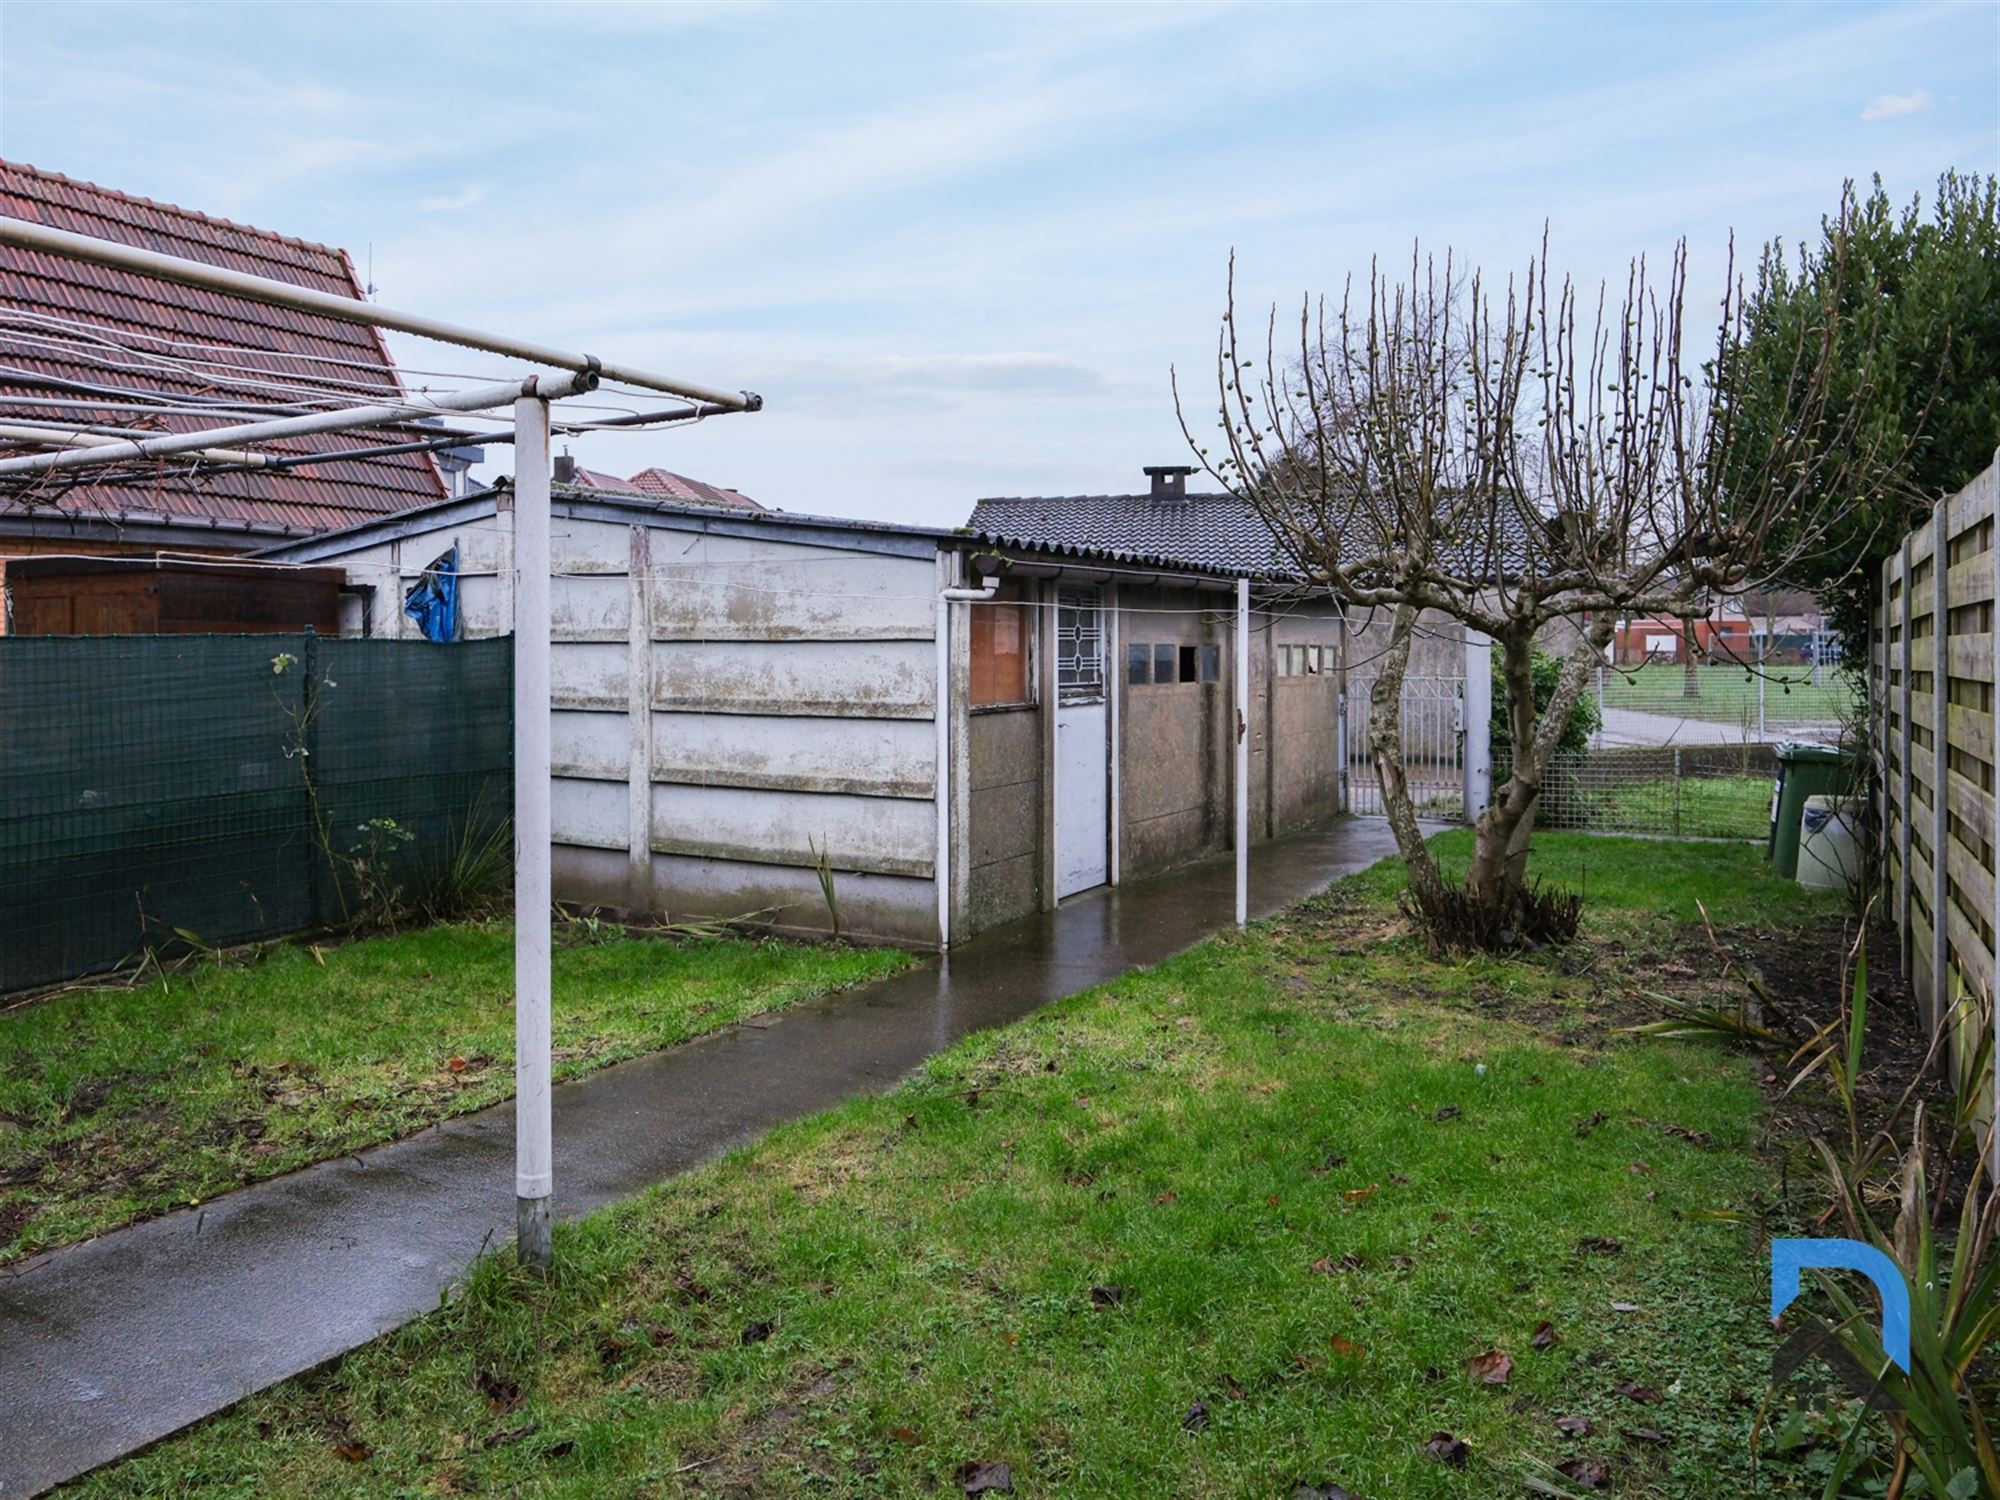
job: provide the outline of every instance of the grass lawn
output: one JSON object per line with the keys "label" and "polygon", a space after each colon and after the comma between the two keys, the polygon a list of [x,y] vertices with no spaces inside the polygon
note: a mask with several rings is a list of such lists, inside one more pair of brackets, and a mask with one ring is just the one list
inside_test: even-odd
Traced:
{"label": "grass lawn", "polygon": [[[359,1149],[510,1097],[513,1089],[512,928],[503,922],[450,924],[328,947],[278,946],[247,962],[225,958],[140,988],[110,987],[63,994],[0,1013],[0,1263],[304,1165]],[[908,964],[899,952],[729,940],[680,943],[621,938],[557,949],[553,963],[556,1076],[571,1077]]]}
{"label": "grass lawn", "polygon": [[1583,794],[1590,828],[1600,831],[1677,832],[1681,837],[1761,839],[1768,837],[1773,780],[1768,776],[1734,775],[1717,777],[1682,777],[1677,785],[1672,777],[1606,786],[1588,786]]}
{"label": "grass lawn", "polygon": [[[1604,690],[1604,706],[1715,722],[1756,724],[1758,711],[1758,686],[1755,676],[1742,667],[1706,666],[1696,669],[1700,695],[1691,699],[1685,695],[1686,667],[1679,665],[1654,663],[1607,673]],[[1775,666],[1768,669],[1764,690],[1766,723],[1836,723],[1850,714],[1853,702],[1852,681],[1833,668],[1822,669],[1820,684],[1812,683],[1812,668],[1804,666]]]}
{"label": "grass lawn", "polygon": [[[557,1232],[558,1275],[546,1285],[489,1256],[447,1307],[322,1371],[286,1384],[79,1486],[84,1495],[961,1495],[1006,1476],[1015,1495],[1278,1495],[1337,1484],[1360,1500],[1514,1495],[1529,1476],[1577,1490],[1550,1465],[1602,1462],[1615,1495],[1719,1496],[1751,1493],[1747,1437],[1770,1352],[1760,1225],[1778,1191],[1776,1163],[1755,1150],[1763,1106],[1754,1062],[1711,1044],[1640,1042],[1615,1034],[1636,989],[1714,990],[1694,900],[1743,933],[1827,919],[1834,903],[1765,877],[1755,849],[1543,835],[1536,843],[1546,873],[1589,882],[1593,911],[1580,947],[1519,962],[1428,962],[1392,916],[1395,871],[1381,867],[1287,913],[953,1047],[899,1089],[790,1126],[715,1165]],[[1447,865],[1466,858],[1463,834],[1439,840]]]}

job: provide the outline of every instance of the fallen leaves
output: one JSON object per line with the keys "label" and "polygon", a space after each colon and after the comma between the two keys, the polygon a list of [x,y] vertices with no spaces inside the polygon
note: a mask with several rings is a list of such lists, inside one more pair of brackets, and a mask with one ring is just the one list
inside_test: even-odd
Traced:
{"label": "fallen leaves", "polygon": [[741,1332],[740,1339],[742,1345],[749,1346],[767,1341],[774,1331],[774,1325],[771,1321],[759,1320],[746,1326]]}
{"label": "fallen leaves", "polygon": [[1544,1320],[1537,1325],[1531,1337],[1531,1347],[1538,1350],[1545,1350],[1559,1343],[1560,1339],[1551,1322]]}
{"label": "fallen leaves", "polygon": [[1576,1248],[1579,1254],[1594,1255],[1620,1255],[1624,1249],[1622,1242],[1609,1236],[1588,1236],[1578,1240]]}
{"label": "fallen leaves", "polygon": [[1377,1194],[1380,1190],[1379,1183],[1372,1183],[1366,1187],[1346,1190],[1343,1194],[1344,1199],[1351,1203],[1365,1202]]}
{"label": "fallen leaves", "polygon": [[1659,1391],[1652,1388],[1638,1385],[1631,1381],[1627,1380],[1618,1382],[1611,1387],[1614,1393],[1640,1404],[1658,1404],[1666,1399]]}
{"label": "fallen leaves", "polygon": [[1496,1348],[1471,1357],[1467,1362],[1468,1370],[1476,1384],[1503,1385],[1509,1383],[1513,1369],[1512,1357]]}
{"label": "fallen leaves", "polygon": [[1580,1437],[1591,1435],[1596,1430],[1588,1418],[1580,1416],[1564,1416],[1556,1419],[1554,1426],[1567,1436]]}
{"label": "fallen leaves", "polygon": [[1197,1433],[1207,1430],[1211,1423],[1209,1410],[1204,1400],[1196,1397],[1180,1423],[1184,1430]]}
{"label": "fallen leaves", "polygon": [[1004,1462],[968,1461],[958,1467],[954,1475],[966,1496],[975,1496],[988,1493],[1011,1494],[1013,1489],[1010,1465]]}
{"label": "fallen leaves", "polygon": [[1574,1459],[1556,1466],[1557,1472],[1586,1490],[1600,1490],[1608,1487],[1610,1478],[1608,1466],[1600,1460],[1590,1459]]}
{"label": "fallen leaves", "polygon": [[1094,1307],[1101,1308],[1116,1307],[1122,1303],[1126,1295],[1126,1288],[1114,1284],[1092,1285],[1089,1292],[1091,1302]]}
{"label": "fallen leaves", "polygon": [[1448,1431],[1440,1430],[1434,1433],[1424,1446],[1423,1453],[1432,1459],[1455,1468],[1464,1468],[1469,1458],[1468,1445]]}

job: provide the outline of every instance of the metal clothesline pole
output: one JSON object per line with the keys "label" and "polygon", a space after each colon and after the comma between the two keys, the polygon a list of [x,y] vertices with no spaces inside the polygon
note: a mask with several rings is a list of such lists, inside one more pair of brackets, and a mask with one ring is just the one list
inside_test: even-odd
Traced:
{"label": "metal clothesline pole", "polygon": [[551,477],[548,401],[528,395],[515,403],[514,582],[515,959],[517,1259],[524,1265],[546,1272],[552,1264],[552,1119],[551,644]]}
{"label": "metal clothesline pole", "polygon": [[108,445],[0,459],[0,475],[42,473],[193,453],[198,451],[396,422],[431,410],[473,412],[508,405],[530,394],[549,401],[594,390],[599,378],[590,372],[566,372],[555,376],[539,375],[413,401],[341,409],[207,430],[114,441]]}
{"label": "metal clothesline pole", "polygon": [[0,245],[65,256],[166,281],[315,313],[340,321],[393,330],[563,370],[592,373],[606,380],[716,404],[737,411],[761,410],[762,398],[749,391],[728,392],[611,362],[582,353],[477,330],[420,315],[399,312],[369,302],[82,235],[7,216],[0,216]]}
{"label": "metal clothesline pole", "polygon": [[1236,883],[1235,890],[1235,921],[1239,930],[1248,926],[1249,797],[1250,749],[1249,735],[1250,697],[1250,581],[1245,578],[1237,580],[1237,603],[1235,637],[1234,689],[1236,724],[1234,810]]}

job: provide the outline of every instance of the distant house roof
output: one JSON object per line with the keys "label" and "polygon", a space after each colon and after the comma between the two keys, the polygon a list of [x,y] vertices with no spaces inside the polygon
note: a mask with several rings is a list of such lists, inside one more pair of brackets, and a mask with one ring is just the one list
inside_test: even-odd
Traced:
{"label": "distant house roof", "polygon": [[[272,400],[271,392],[233,384],[250,365],[260,386],[269,374],[300,387],[300,396],[342,393],[358,402],[370,392],[400,393],[402,381],[375,329],[59,257],[0,246],[0,412],[16,422],[71,422],[185,432],[227,422],[196,415],[156,416],[94,404],[133,389],[184,405],[225,404],[230,398]],[[46,506],[0,496],[0,520],[35,515],[119,525],[197,525],[222,530],[306,535],[437,501],[447,492],[428,454],[406,454],[274,472],[221,472],[198,478],[162,473],[158,481],[88,481],[60,490]],[[362,292],[346,252],[141,198],[0,160],[0,214],[358,299]],[[365,445],[351,432],[292,439],[267,446],[283,453],[333,452]],[[82,350],[71,341],[81,323],[108,335],[105,348]],[[23,404],[22,396],[76,400],[59,407]]]}
{"label": "distant house roof", "polygon": [[735,507],[761,511],[767,508],[737,490],[713,485],[656,467],[648,467],[628,479],[576,465],[573,471],[573,482],[580,487],[612,493],[635,494],[705,506]]}
{"label": "distant house roof", "polygon": [[1292,576],[1297,570],[1284,558],[1269,527],[1250,505],[1232,494],[1198,494],[1160,500],[1149,494],[985,498],[977,501],[966,529],[987,541],[1052,549],[1115,554],[1136,561],[1166,564],[1240,576],[1267,578]]}

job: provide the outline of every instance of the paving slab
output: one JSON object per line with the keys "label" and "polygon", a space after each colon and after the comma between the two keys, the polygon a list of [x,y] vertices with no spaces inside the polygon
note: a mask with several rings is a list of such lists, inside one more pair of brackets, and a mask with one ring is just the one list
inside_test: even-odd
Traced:
{"label": "paving slab", "polygon": [[[513,1112],[502,1105],[71,1247],[0,1272],[0,1498],[34,1494],[147,1445],[270,1385],[330,1360],[427,1312],[483,1248],[506,1242],[513,1229]],[[1076,896],[1053,911],[994,930],[901,974],[597,1073],[554,1091],[557,1213],[574,1217],[687,1171],[784,1123],[862,1093],[887,1091],[926,1059],[973,1032],[1009,1023],[1054,1000],[1177,953],[1232,920],[1234,864],[1225,858],[1152,880]],[[1252,911],[1263,916],[1394,851],[1383,820],[1347,820],[1253,850]]]}

